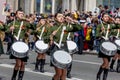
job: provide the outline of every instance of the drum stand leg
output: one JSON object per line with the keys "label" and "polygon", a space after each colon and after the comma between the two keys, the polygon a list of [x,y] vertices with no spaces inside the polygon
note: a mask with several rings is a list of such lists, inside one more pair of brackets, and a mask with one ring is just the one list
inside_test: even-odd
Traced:
{"label": "drum stand leg", "polygon": [[102,65],[99,69],[98,73],[97,74],[96,80],[100,80],[100,77],[102,73],[104,70],[104,68],[102,68]]}
{"label": "drum stand leg", "polygon": [[103,78],[103,80],[107,80],[108,70],[109,69],[104,69]]}
{"label": "drum stand leg", "polygon": [[45,59],[41,59],[40,70],[40,72],[44,73],[44,71]]}
{"label": "drum stand leg", "polygon": [[69,67],[67,69],[67,78],[71,78],[71,72],[70,74],[72,67],[72,62]]}
{"label": "drum stand leg", "polygon": [[18,80],[22,80],[24,75],[24,71],[19,71]]}
{"label": "drum stand leg", "polygon": [[120,59],[118,59],[116,71],[119,73],[120,73]]}
{"label": "drum stand leg", "polygon": [[13,72],[12,79],[10,80],[16,80],[16,75],[17,77],[18,70],[15,70],[15,68]]}

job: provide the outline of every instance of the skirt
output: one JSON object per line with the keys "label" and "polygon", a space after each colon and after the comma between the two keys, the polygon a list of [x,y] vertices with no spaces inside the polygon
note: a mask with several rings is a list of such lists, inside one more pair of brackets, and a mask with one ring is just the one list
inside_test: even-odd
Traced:
{"label": "skirt", "polygon": [[14,56],[15,55],[10,54],[10,59],[19,59],[24,62],[28,62],[26,61],[30,58],[27,56],[23,58],[19,58]]}

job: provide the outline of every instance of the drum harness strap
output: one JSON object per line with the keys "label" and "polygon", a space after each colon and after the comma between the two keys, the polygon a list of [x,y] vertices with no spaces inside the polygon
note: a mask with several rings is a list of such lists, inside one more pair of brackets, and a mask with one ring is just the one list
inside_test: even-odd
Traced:
{"label": "drum harness strap", "polygon": [[39,38],[41,41],[43,33],[45,29],[45,27],[43,27],[40,35]]}
{"label": "drum harness strap", "polygon": [[[66,26],[63,26],[63,28],[60,36],[59,45],[58,43],[54,41],[54,45],[55,43],[60,49],[61,47],[61,46],[64,34],[64,30],[66,30]],[[57,31],[61,28],[62,24],[61,24],[56,31]]]}
{"label": "drum harness strap", "polygon": [[[110,27],[110,24],[108,24],[107,31],[105,37],[103,35],[102,38],[104,38],[106,40],[108,40],[108,36]],[[104,27],[103,23],[101,21],[102,26]],[[105,32],[105,31],[104,30],[104,32]]]}
{"label": "drum harness strap", "polygon": [[120,33],[120,30],[118,28],[118,34],[117,32],[116,38],[118,38]]}
{"label": "drum harness strap", "polygon": [[18,35],[13,37],[17,38],[16,39],[18,42],[19,39],[22,28],[23,24],[23,22],[22,20],[18,33]]}

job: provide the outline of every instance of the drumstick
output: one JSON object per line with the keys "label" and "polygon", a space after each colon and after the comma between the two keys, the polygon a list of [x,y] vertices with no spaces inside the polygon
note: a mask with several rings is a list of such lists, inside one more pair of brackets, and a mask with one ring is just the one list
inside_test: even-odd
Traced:
{"label": "drumstick", "polygon": [[57,28],[56,32],[59,32],[57,31],[61,28],[62,24]]}
{"label": "drumstick", "polygon": [[[56,33],[57,33],[60,28],[61,28],[62,24],[57,28]],[[53,40],[53,35],[51,33],[50,38],[50,40]]]}
{"label": "drumstick", "polygon": [[45,27],[43,27],[40,35],[39,38],[41,41],[43,33],[45,29]]}
{"label": "drumstick", "polygon": [[101,31],[105,33],[105,28],[103,24],[101,18],[100,20],[101,25],[102,23],[102,28],[104,28],[104,31]]}
{"label": "drumstick", "polygon": [[18,41],[19,39],[22,28],[23,24],[23,21],[22,21],[19,29],[18,34],[16,38]]}
{"label": "drumstick", "polygon": [[[15,26],[15,17],[14,19],[13,26]],[[12,31],[12,36],[13,34],[13,29]]]}

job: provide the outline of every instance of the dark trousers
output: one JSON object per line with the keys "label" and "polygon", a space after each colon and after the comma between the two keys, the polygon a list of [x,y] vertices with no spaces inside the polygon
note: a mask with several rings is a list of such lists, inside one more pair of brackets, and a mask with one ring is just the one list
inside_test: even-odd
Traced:
{"label": "dark trousers", "polygon": [[82,54],[83,53],[83,49],[84,45],[83,38],[80,36],[77,37],[76,35],[74,38],[74,40],[76,43],[78,47],[78,54]]}

